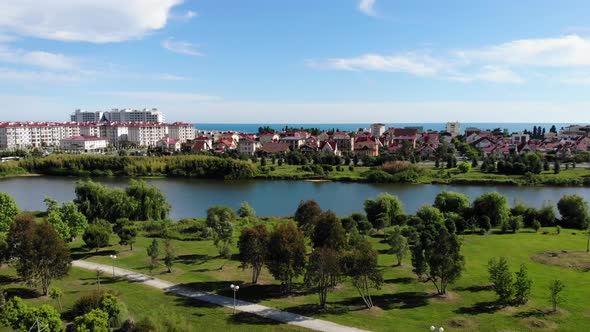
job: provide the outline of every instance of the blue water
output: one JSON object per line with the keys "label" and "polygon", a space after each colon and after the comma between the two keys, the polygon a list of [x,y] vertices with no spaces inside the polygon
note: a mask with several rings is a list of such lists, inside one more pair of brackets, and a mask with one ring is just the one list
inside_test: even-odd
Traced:
{"label": "blue water", "polygon": [[[278,131],[282,130],[287,125],[290,127],[318,128],[322,130],[330,130],[335,129],[343,131],[355,131],[359,128],[369,128],[370,124],[366,123],[314,124],[243,124],[221,123],[198,123],[194,125],[201,130],[208,130],[235,131],[247,133],[256,133],[261,126],[268,126]],[[488,129],[492,130],[496,128],[508,129],[509,132],[518,132],[526,129],[532,131],[534,125],[546,128],[547,133],[553,124],[559,129],[572,124],[568,123],[478,123],[461,123],[462,132],[468,127],[476,127],[484,130]],[[425,131],[429,130],[440,131],[445,129],[446,123],[386,123],[386,127],[396,127],[417,126],[422,127]]]}

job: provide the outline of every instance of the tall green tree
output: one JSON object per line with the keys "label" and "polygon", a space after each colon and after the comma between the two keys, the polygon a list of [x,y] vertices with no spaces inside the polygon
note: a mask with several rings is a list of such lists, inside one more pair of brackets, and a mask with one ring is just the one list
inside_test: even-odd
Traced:
{"label": "tall green tree", "polygon": [[317,219],[311,239],[312,244],[314,248],[328,247],[338,251],[344,248],[346,244],[346,234],[339,218],[331,211],[325,211]]}
{"label": "tall green tree", "polygon": [[281,223],[277,225],[270,235],[267,253],[267,266],[270,272],[276,279],[280,281],[285,291],[290,292],[292,287],[293,279],[299,276],[303,273],[305,266],[306,249],[305,244],[305,238],[303,232],[298,228],[294,222],[290,221],[287,223]]}
{"label": "tall green tree", "polygon": [[172,273],[172,269],[176,256],[174,247],[170,238],[166,238],[164,241],[165,251],[164,263],[167,268],[168,273]]}
{"label": "tall green tree", "polygon": [[326,305],[328,292],[336,286],[342,280],[341,261],[341,254],[335,249],[328,247],[323,247],[314,250],[311,255],[306,269],[305,280],[306,285],[315,289],[319,296],[320,307],[325,307]]}
{"label": "tall green tree", "polygon": [[426,223],[441,224],[444,222],[444,217],[442,213],[435,207],[433,207],[428,205],[424,205],[416,212],[416,216]]}
{"label": "tall green tree", "polygon": [[132,179],[129,183],[125,193],[130,197],[134,198],[138,203],[138,207],[134,214],[131,218],[134,220],[162,220],[167,218],[172,206],[167,202],[166,198],[159,188],[148,184],[145,181]]}
{"label": "tall green tree", "polygon": [[481,220],[483,216],[487,216],[490,220],[492,226],[495,227],[503,223],[507,223],[510,213],[506,197],[496,192],[488,192],[474,199],[472,211],[476,220]]}
{"label": "tall green tree", "polygon": [[16,259],[15,267],[18,275],[28,284],[32,286],[41,286],[44,295],[48,295],[49,289],[52,279],[58,279],[67,275],[71,265],[71,258],[67,246],[50,224],[46,222],[37,223],[31,218],[17,218],[17,220],[12,224],[8,233],[8,246],[10,249],[10,256]]}
{"label": "tall green tree", "polygon": [[387,235],[387,241],[390,246],[390,252],[397,257],[397,266],[403,266],[403,259],[409,250],[408,240],[402,234],[401,227],[397,226]]}
{"label": "tall green tree", "polygon": [[435,199],[434,206],[442,212],[444,213],[453,212],[462,215],[468,209],[470,204],[469,199],[467,196],[461,193],[444,190],[438,193]]}
{"label": "tall green tree", "polygon": [[306,201],[301,201],[294,215],[294,219],[299,227],[303,230],[306,236],[311,236],[312,233],[318,218],[323,212],[319,204],[313,200],[308,200]]}
{"label": "tall green tree", "polygon": [[383,277],[382,272],[378,267],[378,253],[373,247],[369,241],[365,240],[361,240],[354,245],[351,251],[346,254],[343,259],[343,267],[345,275],[351,278],[352,284],[357,290],[367,308],[373,307],[373,303],[370,292],[371,289],[379,289],[383,282]]}
{"label": "tall green tree", "polygon": [[249,222],[253,222],[256,218],[256,213],[254,209],[247,203],[249,202],[242,202],[239,209],[238,210],[238,216],[241,218],[247,219]]}
{"label": "tall green tree", "polygon": [[105,221],[97,220],[97,221],[89,225],[83,235],[83,240],[88,248],[93,249],[97,252],[101,248],[108,246],[111,232],[110,224]]}
{"label": "tall green tree", "polygon": [[225,257],[229,256],[231,244],[233,243],[233,233],[234,229],[233,224],[236,218],[234,211],[230,207],[217,206],[207,209],[207,214],[206,225],[212,229],[213,233],[213,240],[221,256]]}
{"label": "tall green tree", "polygon": [[522,263],[518,272],[517,271],[514,284],[515,302],[518,304],[527,304],[530,294],[532,285],[532,280],[529,278],[526,266]]}
{"label": "tall green tree", "polygon": [[460,252],[461,245],[457,236],[448,232],[445,226],[439,227],[436,236],[436,240],[429,243],[425,250],[424,254],[428,269],[428,276],[435,286],[439,294],[446,294],[446,290],[447,286],[457,280],[460,276],[465,264],[464,256]]}
{"label": "tall green tree", "polygon": [[404,213],[401,201],[395,196],[385,193],[380,193],[375,200],[369,199],[364,202],[364,209],[368,219],[375,228],[380,229],[396,223],[396,218]]}
{"label": "tall green tree", "polygon": [[244,229],[240,235],[238,243],[239,253],[239,259],[242,265],[241,265],[243,269],[250,267],[252,268],[252,278],[251,280],[252,284],[256,284],[263,266],[266,260],[269,238],[270,234],[265,225],[259,223],[258,225]]}
{"label": "tall green tree", "polygon": [[14,221],[19,211],[16,203],[12,197],[8,194],[0,191],[0,232],[7,232],[10,226]]}
{"label": "tall green tree", "polygon": [[582,197],[578,195],[565,195],[558,201],[557,206],[558,210],[561,216],[559,223],[561,227],[569,228],[584,229],[588,228],[590,220],[590,215],[587,201]]}

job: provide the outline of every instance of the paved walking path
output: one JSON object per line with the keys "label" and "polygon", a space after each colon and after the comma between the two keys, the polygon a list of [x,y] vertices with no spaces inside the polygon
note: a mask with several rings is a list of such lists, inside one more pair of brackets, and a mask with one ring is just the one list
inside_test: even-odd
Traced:
{"label": "paved walking path", "polygon": [[[133,271],[115,267],[113,271],[113,266],[80,260],[72,261],[72,266],[90,270],[99,270],[109,274],[113,273],[130,281],[140,283],[172,293],[221,306],[233,308],[233,298],[201,291],[197,291],[166,281]],[[279,310],[245,301],[236,300],[236,310],[256,315],[277,321],[319,331],[336,332],[363,332],[364,330],[348,327],[331,322],[317,319]]]}

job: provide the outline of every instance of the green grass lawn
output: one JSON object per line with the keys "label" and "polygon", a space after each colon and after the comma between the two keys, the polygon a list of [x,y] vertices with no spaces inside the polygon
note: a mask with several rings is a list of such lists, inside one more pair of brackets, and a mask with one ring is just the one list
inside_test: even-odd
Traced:
{"label": "green grass lawn", "polygon": [[[526,230],[518,234],[497,234],[460,236],[463,240],[463,252],[466,258],[466,269],[458,282],[450,287],[450,295],[446,298],[435,297],[433,284],[418,281],[411,271],[409,256],[402,267],[394,267],[394,256],[386,254],[387,248],[378,237],[370,239],[382,253],[379,262],[384,271],[385,281],[382,289],[374,292],[374,301],[377,307],[370,310],[364,309],[355,289],[346,281],[328,296],[329,310],[319,310],[316,305],[318,298],[301,287],[291,296],[283,296],[277,284],[266,271],[262,275],[258,286],[249,286],[250,270],[242,271],[237,260],[218,259],[216,250],[211,241],[174,241],[178,257],[172,274],[165,273],[162,266],[151,272],[155,276],[202,290],[231,295],[228,284],[237,283],[243,286],[238,294],[239,298],[356,327],[379,331],[399,330],[404,331],[424,330],[434,323],[460,330],[496,331],[501,330],[537,330],[532,326],[546,326],[565,331],[574,330],[590,320],[590,280],[588,272],[537,263],[530,259],[534,254],[549,250],[585,250],[585,236],[579,232],[563,230],[560,235],[551,234],[555,230],[547,229],[550,234],[533,233]],[[514,273],[521,264],[526,264],[533,282],[531,298],[528,304],[520,307],[495,308],[495,294],[488,288],[487,273],[487,262],[491,257],[506,256]],[[146,249],[152,239],[140,237],[132,252],[117,245],[104,249],[97,255],[85,252],[76,242],[73,250],[76,257],[85,257],[90,261],[111,264],[110,253],[117,252],[118,258],[115,262],[118,266],[149,273]],[[561,279],[565,284],[564,296],[566,300],[558,314],[544,314],[549,307],[547,286],[552,279]]]}
{"label": "green grass lawn", "polygon": [[[304,329],[243,313],[233,315],[231,309],[212,305],[202,302],[166,293],[150,287],[126,281],[122,279],[113,279],[106,273],[101,278],[101,288],[114,291],[127,308],[123,312],[124,318],[131,317],[137,321],[145,317],[151,317],[155,322],[166,320],[176,322],[179,327],[186,331],[197,331],[201,330],[218,331],[300,331]],[[61,280],[56,280],[52,283],[52,287],[60,287],[64,293],[62,301],[65,317],[76,299],[97,289],[96,272],[76,268],[72,268],[69,276]],[[0,270],[0,283],[9,296],[17,295],[22,297],[29,306],[39,306],[46,303],[52,305],[59,310],[57,302],[41,295],[35,290],[21,284],[15,277],[15,270],[5,267]],[[0,327],[0,331],[10,331],[10,328]]]}

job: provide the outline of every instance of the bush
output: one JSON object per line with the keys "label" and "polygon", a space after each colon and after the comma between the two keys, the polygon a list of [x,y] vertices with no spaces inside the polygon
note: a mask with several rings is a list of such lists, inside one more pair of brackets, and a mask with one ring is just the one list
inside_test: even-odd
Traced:
{"label": "bush", "polygon": [[383,171],[393,175],[407,170],[411,167],[411,163],[404,161],[390,161],[385,163],[379,168]]}
{"label": "bush", "polygon": [[471,165],[465,161],[458,166],[459,171],[462,173],[466,173],[470,171],[471,169]]}

